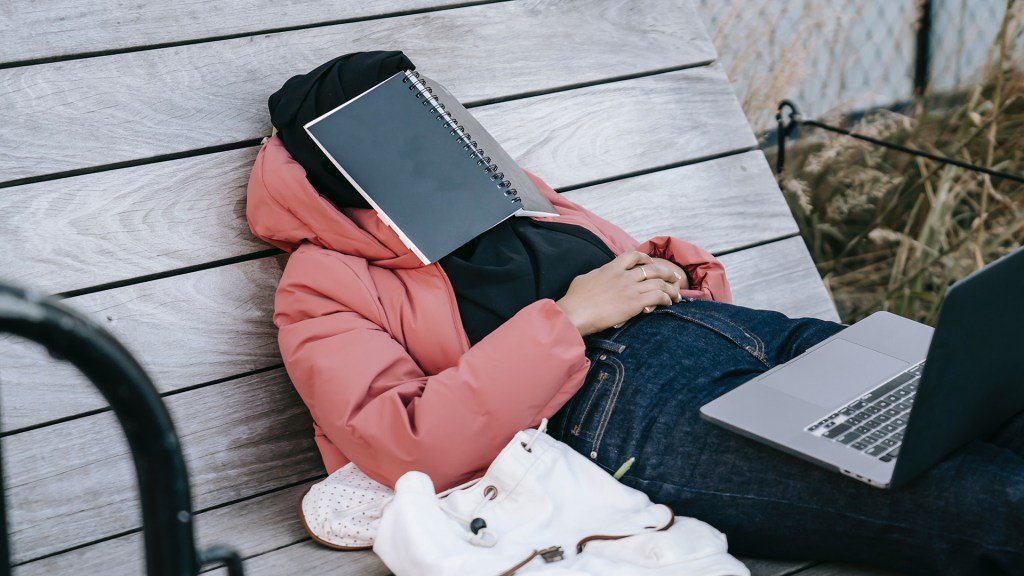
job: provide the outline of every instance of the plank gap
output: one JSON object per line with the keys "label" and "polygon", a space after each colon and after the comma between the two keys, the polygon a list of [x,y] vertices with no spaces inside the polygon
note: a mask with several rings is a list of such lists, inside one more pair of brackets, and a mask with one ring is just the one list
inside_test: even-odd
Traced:
{"label": "plank gap", "polygon": [[[70,298],[172,277],[243,262],[284,254],[283,250],[276,248],[270,248],[256,252],[212,261],[208,262],[125,279],[54,294],[57,298]],[[593,180],[580,184],[576,184],[555,188],[556,192],[561,193],[569,192],[598,185],[616,182],[662,171],[738,155],[753,151],[757,147],[744,147],[737,149],[646,169],[628,172],[611,177]],[[719,252],[725,254],[791,237],[781,236],[757,243]]]}
{"label": "plank gap", "polygon": [[[195,526],[195,518],[199,515],[212,511],[294,488],[301,485],[321,480],[326,477],[323,473],[318,475],[292,482],[267,490],[247,496],[204,508],[193,510],[193,533],[194,537],[198,536]],[[24,561],[13,564],[13,566],[22,566],[64,554],[112,540],[143,532],[143,528],[139,527],[103,537],[92,541],[76,545]],[[300,540],[266,551],[261,554],[270,552],[308,540],[307,537]],[[218,568],[222,565],[214,565],[212,562],[210,567],[200,572],[207,572]],[[197,539],[195,544],[200,544]],[[244,556],[243,560],[249,558]]]}
{"label": "plank gap", "polygon": [[149,157],[92,166],[47,174],[32,176],[0,182],[0,189],[28,184],[57,180],[95,173],[113,170],[188,158],[221,152],[236,150],[261,145],[262,137],[238,142],[204,147],[181,152],[170,153]]}
{"label": "plank gap", "polygon": [[141,531],[140,527],[118,533],[112,534],[92,541],[71,546],[65,549],[53,552],[19,562],[12,562],[11,567],[21,566],[77,550],[81,549],[108,541],[124,537]]}
{"label": "plank gap", "polygon": [[798,232],[792,233],[761,241],[747,244],[733,248],[712,253],[717,257],[723,256],[743,251],[748,249],[755,248],[801,236]]}
{"label": "plank gap", "polygon": [[326,474],[319,474],[314,476],[285,484],[269,490],[264,491],[211,506],[193,511],[193,516],[234,505],[243,502],[287,490],[308,483],[321,480],[326,478]]}
{"label": "plank gap", "polygon": [[[231,143],[202,147],[189,150],[69,170],[8,180],[0,182],[0,189],[69,178],[114,170],[141,166],[260,146],[264,138],[254,138]],[[465,102],[465,108],[470,109],[489,105],[506,103],[541,96],[552,95],[582,89],[608,85],[623,81],[643,79],[682,71],[707,67],[713,64],[713,59],[700,62],[637,73],[603,78],[599,80],[569,84],[549,89],[528,91],[497,97]],[[667,165],[631,174],[638,175],[669,168],[691,164],[758,149],[756,145],[723,153],[705,156],[680,163]],[[576,185],[576,188],[611,181],[606,179]],[[498,0],[502,2],[507,2],[512,0]]]}
{"label": "plank gap", "polygon": [[595,81],[573,83],[549,89],[528,91],[509,95],[478,100],[464,105],[468,108],[491,104],[502,103],[532,97],[561,93],[578,89],[598,86],[622,81],[638,79],[687,70],[711,66],[716,61],[709,59],[693,63],[636,73],[603,78]]}
{"label": "plank gap", "polygon": [[509,2],[513,0],[470,0],[462,3],[442,6],[402,10],[367,16],[352,17],[305,24],[254,30],[231,34],[216,35],[179,41],[149,44],[108,50],[98,50],[40,58],[33,58],[0,63],[0,70],[75,60],[82,60],[115,55],[191,45],[256,36],[319,28],[354,23],[457,9],[482,5]]}
{"label": "plank gap", "polygon": [[74,290],[53,294],[58,298],[70,298],[103,291],[186,274],[238,263],[284,254],[285,252],[278,248],[268,248],[268,249],[246,254],[216,260],[208,262],[135,277]]}
{"label": "plank gap", "polygon": [[[167,398],[182,393],[252,376],[284,368],[282,363],[276,364],[247,371],[241,373],[171,390],[166,392],[159,393],[160,398]],[[38,423],[9,430],[0,431],[0,438],[14,435],[54,425],[111,411],[109,405],[104,407]]]}
{"label": "plank gap", "polygon": [[556,191],[560,193],[574,191],[580,189],[645,175],[667,170],[696,164],[742,154],[756,150],[756,145],[698,157],[678,162],[661,165],[640,170],[633,171],[606,178],[596,179],[585,182],[557,188]]}
{"label": "plank gap", "polygon": [[[294,546],[299,545],[311,540],[311,538],[307,536],[298,540],[291,542],[269,549],[247,556],[241,558],[243,565],[246,561],[283,550]],[[219,564],[215,565],[211,564],[209,568],[200,569],[200,573],[205,573],[224,568],[224,564]],[[344,554],[344,551],[334,551],[340,554]]]}

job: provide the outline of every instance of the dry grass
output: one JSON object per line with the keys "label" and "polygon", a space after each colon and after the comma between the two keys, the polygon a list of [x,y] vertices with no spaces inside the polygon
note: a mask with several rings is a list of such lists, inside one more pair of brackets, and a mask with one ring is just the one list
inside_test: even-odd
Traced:
{"label": "dry grass", "polygon": [[[787,171],[779,179],[807,244],[845,322],[853,321],[882,308],[927,323],[934,323],[945,289],[954,281],[1024,243],[1024,184],[884,149],[846,137],[805,129],[798,145],[787,156]],[[1024,1],[1008,0],[1006,13],[981,82],[973,90],[921,101],[907,113],[878,112],[855,124],[854,131],[1013,174],[1024,175],[1024,68],[1013,48],[1021,44]]]}

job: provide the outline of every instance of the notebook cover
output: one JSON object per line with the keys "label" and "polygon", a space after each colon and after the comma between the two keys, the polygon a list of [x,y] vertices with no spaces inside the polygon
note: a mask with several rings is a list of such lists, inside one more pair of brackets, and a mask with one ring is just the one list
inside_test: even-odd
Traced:
{"label": "notebook cover", "polygon": [[488,172],[478,165],[478,158],[465,151],[462,143],[443,124],[410,86],[404,73],[399,73],[306,125],[307,132],[338,168],[412,251],[426,264],[435,262],[516,212],[520,207],[497,189]]}

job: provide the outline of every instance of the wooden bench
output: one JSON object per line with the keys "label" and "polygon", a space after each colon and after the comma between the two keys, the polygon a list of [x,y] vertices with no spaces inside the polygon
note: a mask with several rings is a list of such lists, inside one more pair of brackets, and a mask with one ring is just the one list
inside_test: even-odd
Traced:
{"label": "wooden bench", "polygon": [[[30,0],[10,0],[0,7],[0,238],[6,247],[0,258],[2,279],[59,295],[106,326],[138,357],[155,381],[174,418],[189,466],[199,545],[227,544],[243,554],[247,575],[388,573],[372,553],[338,553],[313,545],[297,522],[297,494],[325,474],[312,440],[311,423],[281,364],[271,317],[274,290],[286,256],[251,237],[244,219],[245,185],[260,139],[271,131],[265,99],[287,79],[343,52],[402,48],[424,72],[444,82],[522,163],[570,198],[617,222],[637,238],[673,233],[706,247],[725,261],[737,303],[835,320],[834,309],[717,58],[699,18],[690,3],[624,0],[478,2],[417,0],[191,3],[179,9],[151,0],[130,3],[68,0],[48,8]],[[79,374],[23,341],[4,336],[0,341],[0,392],[10,537],[18,574],[141,574],[143,564],[137,489],[126,442],[102,398]],[[747,560],[758,576],[837,574],[837,565]]]}

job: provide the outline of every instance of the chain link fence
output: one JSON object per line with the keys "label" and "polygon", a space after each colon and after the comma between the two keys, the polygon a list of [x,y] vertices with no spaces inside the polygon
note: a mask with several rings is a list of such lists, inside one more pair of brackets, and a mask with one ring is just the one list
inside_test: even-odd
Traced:
{"label": "chain link fence", "polygon": [[[844,321],[853,322],[877,310],[886,310],[927,323],[934,323],[948,285],[1024,243],[1024,130],[1024,0],[694,0],[718,49],[721,65],[731,78],[751,123],[768,141],[776,137],[774,116],[781,99],[792,99],[804,115],[777,177],[803,238]],[[841,135],[845,127],[871,142]],[[770,160],[777,149],[767,148]],[[920,92],[929,98],[913,99]]]}
{"label": "chain link fence", "polygon": [[[794,99],[805,113],[812,116],[884,106],[909,99],[914,93],[915,70],[920,57],[927,57],[930,91],[953,91],[976,82],[984,66],[1008,4],[1005,0],[790,0],[695,0],[698,13],[704,18],[724,66],[756,131],[769,130],[777,103],[784,98]],[[931,13],[926,32],[930,48],[927,55],[918,55],[918,29],[927,4]]]}

